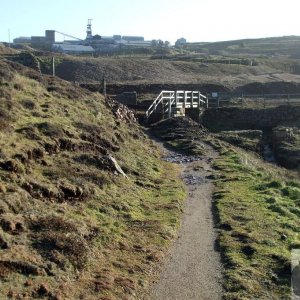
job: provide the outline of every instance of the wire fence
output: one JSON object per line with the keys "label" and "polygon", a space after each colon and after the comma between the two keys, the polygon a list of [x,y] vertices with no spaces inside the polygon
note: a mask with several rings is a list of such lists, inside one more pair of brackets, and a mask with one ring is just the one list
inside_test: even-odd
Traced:
{"label": "wire fence", "polygon": [[211,94],[207,96],[209,100],[209,106],[212,107],[236,106],[255,107],[271,107],[283,105],[300,105],[300,93],[272,93],[266,94],[268,93],[262,94],[244,94],[216,93]]}

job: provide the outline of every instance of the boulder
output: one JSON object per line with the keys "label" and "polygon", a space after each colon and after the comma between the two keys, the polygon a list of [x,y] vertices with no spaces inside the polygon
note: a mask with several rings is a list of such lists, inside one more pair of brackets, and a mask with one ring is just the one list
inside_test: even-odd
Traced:
{"label": "boulder", "polygon": [[128,178],[127,176],[119,165],[114,157],[110,155],[109,155],[107,156],[106,157],[108,161],[109,161],[112,168],[115,171],[123,176],[123,177]]}

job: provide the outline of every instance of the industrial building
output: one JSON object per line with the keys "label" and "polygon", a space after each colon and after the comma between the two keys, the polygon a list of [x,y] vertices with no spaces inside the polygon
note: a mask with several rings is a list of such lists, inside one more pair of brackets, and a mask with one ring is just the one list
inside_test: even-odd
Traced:
{"label": "industrial building", "polygon": [[53,44],[51,49],[54,53],[55,52],[66,54],[76,55],[89,54],[93,54],[95,51],[93,47],[89,46],[81,45],[63,44]]}
{"label": "industrial building", "polygon": [[22,37],[15,38],[13,41],[14,44],[28,44],[26,43],[30,44],[31,42],[31,37],[26,37],[20,36]]}
{"label": "industrial building", "polygon": [[[108,36],[92,35],[92,28],[91,19],[89,19],[87,24],[86,37],[84,40],[55,30],[45,30],[45,36],[17,37],[12,41],[16,44],[31,44],[32,47],[43,49],[47,49],[55,52],[76,55],[99,53],[112,53],[129,49],[141,49],[161,47],[168,47],[170,43],[155,40],[149,41],[145,41],[144,37],[140,36],[124,36],[118,35]],[[55,34],[57,33],[70,38],[73,40],[66,40],[62,43],[55,42]]]}

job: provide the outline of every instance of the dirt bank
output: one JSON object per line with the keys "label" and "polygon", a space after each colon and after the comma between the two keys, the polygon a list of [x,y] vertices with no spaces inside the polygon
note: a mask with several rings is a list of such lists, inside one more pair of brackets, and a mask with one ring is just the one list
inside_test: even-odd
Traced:
{"label": "dirt bank", "polygon": [[182,156],[165,150],[165,159],[182,164],[182,177],[186,184],[188,195],[178,239],[174,244],[171,250],[170,256],[162,270],[159,281],[153,287],[150,296],[151,300],[183,299],[187,300],[204,299],[221,299],[223,294],[222,285],[222,268],[219,254],[215,248],[216,233],[214,227],[212,208],[212,196],[213,184],[208,178],[211,171],[211,163],[217,155],[215,151],[206,146],[208,155],[204,157],[196,157]]}

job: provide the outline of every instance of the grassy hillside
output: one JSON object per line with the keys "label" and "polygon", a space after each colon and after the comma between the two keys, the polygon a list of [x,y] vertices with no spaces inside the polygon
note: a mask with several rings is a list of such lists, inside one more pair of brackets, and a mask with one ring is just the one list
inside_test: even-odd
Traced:
{"label": "grassy hillside", "polygon": [[130,299],[147,288],[150,275],[161,260],[168,244],[174,237],[178,226],[184,192],[177,176],[177,169],[165,162],[161,162],[159,152],[139,128],[128,111],[114,103],[106,103],[100,94],[93,94],[56,78],[44,76],[20,65],[1,60],[0,65],[0,150],[0,299],[31,299],[36,298],[59,299]]}
{"label": "grassy hillside", "polygon": [[215,138],[198,125],[190,121],[177,119],[161,122],[158,126],[154,126],[155,132],[165,140],[169,146],[195,154],[201,153],[201,146],[204,140],[219,151],[219,156],[214,162],[214,171],[212,175],[215,187],[213,198],[214,209],[218,231],[218,239],[217,243],[223,259],[224,269],[224,284],[225,292],[224,299],[228,300],[259,299],[290,299],[291,291],[291,250],[300,248],[299,228],[300,224],[300,209],[299,205],[300,193],[300,186],[299,173],[289,171],[265,162],[257,156],[230,145]]}
{"label": "grassy hillside", "polygon": [[254,39],[247,39],[228,41],[224,41],[209,43],[189,43],[186,48],[191,51],[195,51],[203,53],[212,54],[220,54],[227,55],[231,54],[238,55],[257,55],[255,56],[264,55],[268,56],[275,55],[284,55],[299,58],[300,53],[299,49],[300,43],[300,36],[285,36],[281,37],[277,37]]}
{"label": "grassy hillside", "polygon": [[[57,54],[27,50],[18,51],[4,47],[0,47],[0,56],[5,57],[36,69],[40,69],[43,74],[52,74],[52,55],[55,55],[56,69],[56,75],[63,79],[73,82],[88,83],[100,83],[105,76],[108,83],[113,84],[151,84],[155,83],[160,84],[217,84],[228,89],[235,89],[251,83],[288,82],[300,82],[299,74],[300,70],[299,59],[286,55],[261,54],[260,47],[272,47],[280,52],[282,47],[281,43],[288,48],[292,41],[278,38],[267,39],[221,42],[204,44],[188,44],[184,54],[171,54],[159,56],[136,55],[128,56],[119,55],[108,57],[75,57]],[[252,47],[251,53],[235,51],[235,44],[242,44],[245,49]],[[210,53],[201,50],[203,46],[219,49]],[[267,46],[262,45],[267,42]]]}
{"label": "grassy hillside", "polygon": [[214,175],[216,188],[214,196],[216,208],[218,213],[220,233],[219,238],[220,247],[224,258],[226,299],[290,299],[291,292],[290,288],[291,284],[290,261],[291,249],[300,248],[299,231],[299,208],[300,186],[299,177],[283,170],[265,163],[255,157],[236,149],[230,149],[222,147],[221,154],[214,164],[216,170]]}
{"label": "grassy hillside", "polygon": [[99,58],[73,58],[69,57],[58,60],[56,71],[57,75],[65,80],[92,83],[100,83],[104,76],[108,83],[121,83],[125,84],[130,83],[138,84],[151,83],[158,83],[162,84],[173,83],[177,84],[192,83],[199,83],[203,84],[207,83],[223,85],[229,89],[233,89],[243,85],[255,82],[261,83],[278,81],[287,82],[300,82],[300,77],[294,73],[295,62],[262,60],[256,66],[222,63],[216,63],[213,58],[209,63],[203,62],[187,61],[181,58],[175,60],[165,59],[136,58],[132,57],[122,58],[109,58],[105,57]]}
{"label": "grassy hillside", "polygon": [[5,46],[4,44],[0,43],[0,55],[7,55],[16,54],[19,52],[16,50]]}

